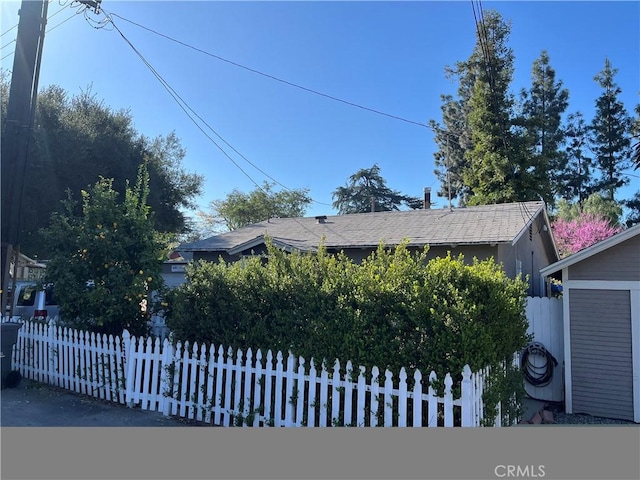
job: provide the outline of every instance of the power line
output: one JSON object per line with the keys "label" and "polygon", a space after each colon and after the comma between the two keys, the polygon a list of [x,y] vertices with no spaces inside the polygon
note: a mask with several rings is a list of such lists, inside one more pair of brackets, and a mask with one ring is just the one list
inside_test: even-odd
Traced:
{"label": "power line", "polygon": [[279,82],[325,98],[380,115],[422,127],[429,128],[426,124],[395,115],[384,112],[333,96],[277,77],[224,58],[201,49],[181,41],[162,33],[121,16],[117,14],[110,14],[143,29],[176,43],[193,50],[237,67]]}
{"label": "power line", "polygon": [[[46,30],[47,34],[59,27],[70,20],[71,19],[75,17],[79,12],[76,12],[66,19],[52,27]],[[1,58],[0,57],[0,61],[1,61],[13,55],[14,55],[15,51],[12,51],[6,55]],[[11,44],[15,42],[15,38],[13,41],[8,43],[1,47],[0,46],[0,50]],[[51,18],[65,9],[61,9],[49,18]]]}
{"label": "power line", "polygon": [[[18,24],[15,24],[15,25],[11,27],[2,33],[1,32],[0,37],[4,36],[4,35],[18,27]],[[49,20],[51,19],[63,11],[67,9],[63,7],[56,12],[49,16],[47,20]]]}
{"label": "power line", "polygon": [[[245,157],[227,141],[196,112],[173,88],[146,59],[142,54],[124,34],[110,17],[109,13],[105,11],[109,18],[109,22],[152,73],[167,91],[194,124],[244,175],[260,190],[264,190],[226,151],[213,139],[195,119],[194,116],[201,122],[223,142],[243,159],[257,170],[282,187],[286,190],[291,191],[290,189],[278,181]],[[326,204],[312,200],[315,203],[326,205]]]}

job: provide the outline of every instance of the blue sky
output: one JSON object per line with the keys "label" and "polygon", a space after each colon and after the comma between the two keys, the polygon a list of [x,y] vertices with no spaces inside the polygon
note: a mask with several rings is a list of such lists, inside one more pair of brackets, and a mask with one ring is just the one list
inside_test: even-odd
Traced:
{"label": "blue sky", "polygon": [[[151,137],[175,131],[187,152],[183,167],[205,176],[204,193],[197,201],[204,209],[211,200],[224,198],[235,188],[248,193],[264,181],[275,180],[288,188],[309,188],[314,202],[306,215],[334,214],[331,193],[358,170],[378,164],[389,188],[420,197],[424,187],[440,187],[433,173],[435,144],[430,129],[337,102],[270,79],[177,44],[114,16],[114,21],[127,38],[168,83],[223,139],[270,177],[254,168],[209,132],[242,169],[244,174],[194,125],[113,27],[97,28],[67,0],[51,0],[39,87],[57,83],[73,95],[88,87],[112,109],[130,109],[137,131]],[[440,93],[455,93],[456,84],[444,76],[445,67],[470,56],[475,43],[475,24],[471,1],[355,2],[192,2],[103,0],[103,9],[217,56],[316,91],[418,123],[440,118]],[[590,121],[600,89],[593,80],[608,57],[619,72],[616,79],[623,91],[621,98],[630,114],[640,99],[640,2],[482,1],[483,10],[495,9],[513,23],[510,42],[516,58],[513,91],[529,87],[532,62],[546,49],[558,77],[570,91],[568,112],[581,111]],[[7,70],[12,67],[19,2],[3,0],[1,7],[1,67]],[[632,171],[632,184],[620,194],[627,199],[640,189],[640,171]],[[437,208],[446,206],[446,199],[433,196]],[[100,20],[105,17],[88,14],[89,19]]]}

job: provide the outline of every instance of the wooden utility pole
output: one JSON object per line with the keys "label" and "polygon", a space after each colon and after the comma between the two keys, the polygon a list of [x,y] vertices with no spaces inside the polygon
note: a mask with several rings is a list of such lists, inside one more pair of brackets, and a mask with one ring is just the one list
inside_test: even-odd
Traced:
{"label": "wooden utility pole", "polygon": [[1,253],[2,267],[2,315],[6,312],[11,258],[18,252],[22,203],[28,154],[29,143],[35,112],[39,72],[45,33],[48,4],[48,0],[23,0],[20,5],[17,38],[5,124],[2,127],[1,164],[1,193],[2,197],[1,230],[2,249]]}

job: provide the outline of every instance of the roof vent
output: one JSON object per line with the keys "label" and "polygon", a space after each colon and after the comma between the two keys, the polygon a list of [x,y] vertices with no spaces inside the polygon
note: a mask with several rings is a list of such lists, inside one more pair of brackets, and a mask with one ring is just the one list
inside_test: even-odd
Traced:
{"label": "roof vent", "polygon": [[327,217],[326,215],[321,215],[323,216],[316,216],[315,218],[318,224],[324,224]]}

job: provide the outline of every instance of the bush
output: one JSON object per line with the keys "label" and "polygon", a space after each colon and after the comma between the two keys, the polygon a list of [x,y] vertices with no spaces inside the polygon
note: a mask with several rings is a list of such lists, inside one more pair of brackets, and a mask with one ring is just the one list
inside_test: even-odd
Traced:
{"label": "bush", "polygon": [[[509,279],[494,260],[475,261],[465,265],[463,256],[426,260],[427,249],[412,254],[404,243],[393,249],[381,246],[359,265],[342,254],[330,256],[322,246],[316,254],[286,253],[268,244],[268,261],[256,256],[234,263],[197,262],[188,266],[186,283],[168,292],[166,321],[176,340],[195,342],[209,342],[227,347],[290,351],[307,359],[326,359],[331,368],[336,358],[369,368],[375,366],[398,373],[401,367],[419,369],[424,373],[434,370],[440,379],[448,372],[461,372],[466,363],[475,371],[490,365],[502,373],[503,362],[510,363],[513,353],[522,349],[527,342],[525,309],[526,282]],[[514,392],[512,379],[495,383],[494,396],[522,395],[524,389]],[[511,385],[506,393],[500,385]],[[521,375],[517,369],[508,375]]]}

